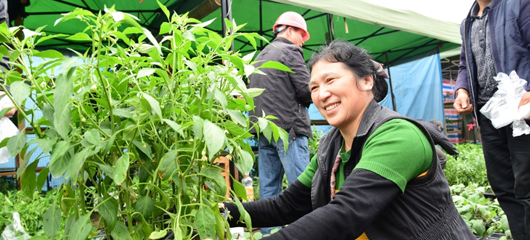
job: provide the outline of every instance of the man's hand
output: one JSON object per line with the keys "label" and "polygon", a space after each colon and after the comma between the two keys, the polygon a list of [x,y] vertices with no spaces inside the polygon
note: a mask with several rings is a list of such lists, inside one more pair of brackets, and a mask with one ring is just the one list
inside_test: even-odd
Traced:
{"label": "man's hand", "polygon": [[[467,90],[463,89],[458,89],[457,92],[457,97],[454,102],[453,106],[458,113],[464,114],[468,114],[472,112],[473,111],[473,107],[470,103],[470,99]],[[530,101],[530,97],[529,95],[529,99]]]}
{"label": "man's hand", "polygon": [[[525,93],[522,97],[518,106],[518,109],[520,109],[520,107],[525,105],[529,103],[530,103],[530,92],[526,92],[528,93]],[[530,117],[526,118],[524,119],[530,120]]]}
{"label": "man's hand", "polygon": [[[5,113],[7,114],[3,115],[8,118],[12,116],[16,113],[17,109],[15,108],[12,109]],[[4,95],[6,93],[0,90],[0,96]],[[15,105],[11,103],[10,105],[14,106]],[[7,96],[4,97],[7,98]],[[11,102],[10,99],[9,102]]]}
{"label": "man's hand", "polygon": [[5,114],[4,116],[8,118],[9,118],[15,114],[17,110],[18,109],[14,108],[12,109]]}

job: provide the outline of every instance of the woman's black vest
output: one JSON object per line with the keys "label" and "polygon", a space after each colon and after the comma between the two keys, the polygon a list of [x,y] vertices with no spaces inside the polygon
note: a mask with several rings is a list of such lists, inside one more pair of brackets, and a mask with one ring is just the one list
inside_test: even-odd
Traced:
{"label": "woman's black vest", "polygon": [[[430,239],[435,240],[446,239],[450,240],[461,239],[476,239],[458,212],[453,202],[447,180],[434,154],[434,145],[429,133],[421,124],[397,113],[372,101],[365,111],[352,147],[350,158],[344,167],[344,176],[347,177],[361,158],[363,145],[369,137],[380,126],[391,119],[405,119],[415,124],[429,139],[433,152],[433,160],[428,173],[424,176],[410,180],[407,184],[404,194],[398,195],[381,215],[375,219],[365,232],[370,240],[381,239]],[[342,137],[338,129],[333,128],[320,140],[318,152],[318,168],[313,178],[311,189],[311,197],[313,209],[321,207],[330,202],[330,172],[334,159],[342,144]]]}

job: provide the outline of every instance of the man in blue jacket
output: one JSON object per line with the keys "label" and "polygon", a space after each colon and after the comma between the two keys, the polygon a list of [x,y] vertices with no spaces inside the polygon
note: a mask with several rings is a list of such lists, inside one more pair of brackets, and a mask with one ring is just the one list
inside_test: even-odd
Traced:
{"label": "man in blue jacket", "polygon": [[[494,128],[490,120],[478,111],[493,95],[497,89],[497,82],[492,78],[500,72],[508,74],[515,69],[520,78],[530,81],[530,0],[476,0],[466,18],[461,25],[462,44],[460,68],[456,85],[456,98],[453,106],[459,113],[466,114],[473,113],[479,124],[487,170],[489,182],[502,208],[507,215],[513,239],[530,239],[530,135],[524,135],[517,137],[512,137],[512,128],[508,126],[498,129]],[[530,93],[526,92],[518,106],[524,105],[530,102]],[[525,86],[526,91],[530,91],[530,83]]]}
{"label": "man in blue jacket", "polygon": [[[259,62],[256,67],[268,61],[280,62],[290,68],[293,72],[288,72],[265,68],[261,70],[267,75],[254,74],[249,77],[249,87],[266,89],[265,91],[255,99],[255,109],[249,115],[263,117],[262,113],[274,116],[278,119],[271,119],[275,124],[289,133],[289,143],[284,143],[280,138],[276,143],[272,138],[270,143],[262,133],[259,137],[259,150],[258,148],[260,195],[261,199],[276,197],[282,192],[282,181],[284,172],[290,184],[296,180],[310,162],[309,156],[308,139],[312,137],[308,112],[306,108],[311,104],[311,95],[308,85],[310,77],[303,55],[302,44],[310,38],[305,20],[300,14],[293,12],[284,12],[277,20],[273,27],[275,38],[269,45],[262,50],[255,60]],[[263,227],[260,231],[264,234],[269,234],[272,229]],[[288,144],[288,151],[284,151],[284,144]],[[256,117],[250,120],[256,122]]]}

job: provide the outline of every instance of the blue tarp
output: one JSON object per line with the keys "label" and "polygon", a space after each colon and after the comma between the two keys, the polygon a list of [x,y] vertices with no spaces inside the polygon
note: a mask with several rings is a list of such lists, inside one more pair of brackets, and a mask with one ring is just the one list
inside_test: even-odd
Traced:
{"label": "blue tarp", "polygon": [[[436,52],[427,52],[415,60],[395,66],[390,67],[390,71],[394,96],[396,107],[396,111],[401,114],[414,119],[419,119],[427,121],[431,119],[437,119],[444,123],[443,96],[443,88],[440,58],[436,50],[432,50]],[[393,110],[390,91],[387,96],[380,104]]]}

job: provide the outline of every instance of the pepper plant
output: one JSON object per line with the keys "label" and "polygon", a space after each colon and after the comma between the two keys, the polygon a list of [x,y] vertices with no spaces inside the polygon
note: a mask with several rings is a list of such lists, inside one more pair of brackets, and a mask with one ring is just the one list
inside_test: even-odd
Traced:
{"label": "pepper plant", "polygon": [[[268,120],[274,117],[258,118],[258,124],[252,124],[245,113],[254,108],[253,98],[260,94],[264,89],[247,89],[244,80],[251,74],[263,74],[260,70],[252,66],[253,54],[244,56],[229,49],[234,38],[246,38],[256,48],[256,40],[267,41],[256,33],[237,33],[242,26],[226,20],[227,27],[232,30],[225,38],[205,27],[211,22],[202,23],[185,15],[171,14],[166,7],[159,4],[168,21],[162,24],[157,37],[140,25],[134,16],[108,8],[97,14],[81,9],[63,15],[55,24],[76,20],[81,31],[73,35],[48,35],[40,29],[33,32],[26,29],[0,26],[0,53],[10,56],[11,64],[23,71],[8,70],[1,76],[11,88],[8,96],[19,110],[20,121],[26,121],[27,130],[2,142],[0,146],[7,146],[12,155],[20,153],[24,160],[18,172],[23,191],[31,198],[36,188],[40,190],[47,174],[64,179],[51,205],[44,215],[44,230],[48,239],[88,239],[104,229],[107,239],[160,239],[172,232],[174,239],[230,238],[227,222],[220,212],[217,203],[228,200],[224,197],[228,187],[215,160],[223,154],[232,161],[240,172],[249,173],[253,165],[254,155],[248,141],[250,128],[255,128],[265,134],[269,140],[281,138],[287,143],[288,134]],[[65,38],[71,41],[85,42],[89,48],[85,51],[71,50],[73,57],[66,57],[57,50],[39,50],[38,44],[52,38]],[[238,197],[246,198],[244,188],[234,179],[234,188],[231,192],[233,200],[241,207]],[[35,170],[38,164],[49,152],[49,164],[37,177]],[[280,63],[268,62],[259,67],[291,71]],[[46,58],[43,64],[35,64],[34,57]],[[19,40],[14,35],[21,30],[25,37]],[[27,101],[34,102],[34,108],[23,107]],[[34,134],[36,139],[28,141],[27,134]],[[248,213],[243,215],[249,227],[250,223]],[[66,222],[64,229],[59,229],[64,218]],[[35,144],[43,153],[36,154]]]}

